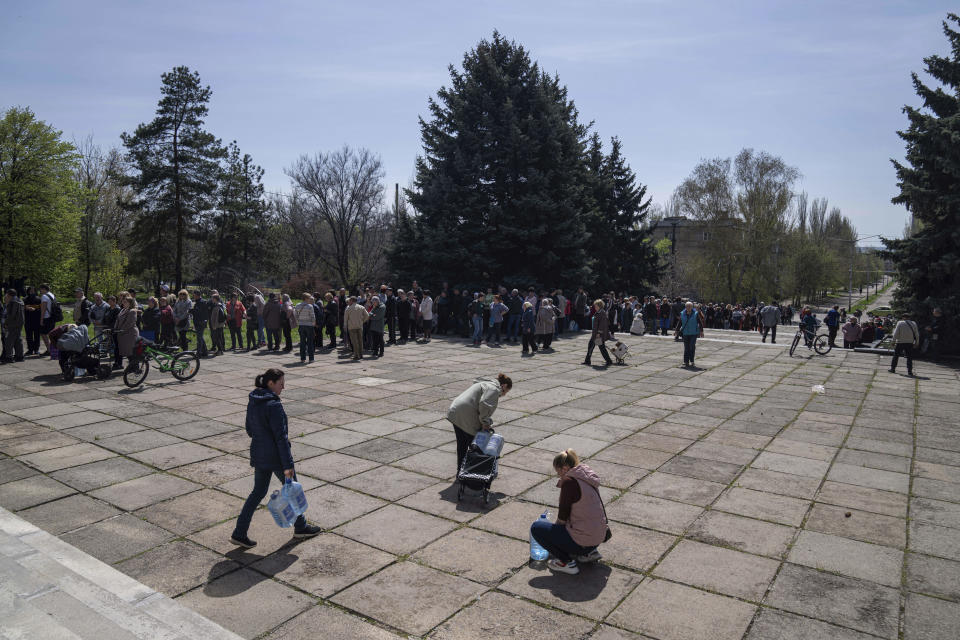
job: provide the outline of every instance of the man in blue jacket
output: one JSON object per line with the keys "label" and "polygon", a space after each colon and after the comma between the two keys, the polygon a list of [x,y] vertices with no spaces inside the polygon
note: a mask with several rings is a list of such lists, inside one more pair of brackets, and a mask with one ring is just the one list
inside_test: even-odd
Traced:
{"label": "man in blue jacket", "polygon": [[828,328],[829,340],[831,347],[836,347],[835,341],[840,325],[840,320],[839,305],[835,305],[827,313],[824,321]]}

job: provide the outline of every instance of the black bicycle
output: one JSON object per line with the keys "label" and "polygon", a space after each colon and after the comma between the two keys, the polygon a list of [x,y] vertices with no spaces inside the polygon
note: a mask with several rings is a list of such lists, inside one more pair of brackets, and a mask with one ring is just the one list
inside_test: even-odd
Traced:
{"label": "black bicycle", "polygon": [[[812,343],[807,346],[812,347],[815,352],[820,355],[826,355],[832,348],[828,336],[824,334],[813,334]],[[792,357],[800,342],[800,340],[805,338],[805,332],[802,326],[799,326],[796,334],[793,339],[792,343],[789,350],[789,355]]]}

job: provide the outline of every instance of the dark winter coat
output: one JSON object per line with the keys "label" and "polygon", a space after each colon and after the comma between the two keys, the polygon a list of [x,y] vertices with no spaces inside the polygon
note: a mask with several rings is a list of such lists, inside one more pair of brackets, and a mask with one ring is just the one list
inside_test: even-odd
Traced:
{"label": "dark winter coat", "polygon": [[282,305],[274,299],[267,302],[264,307],[263,316],[265,328],[269,330],[279,330],[282,326],[282,322],[285,314]]}
{"label": "dark winter coat", "polygon": [[250,451],[250,465],[256,469],[283,470],[294,468],[291,447],[288,437],[287,418],[279,397],[267,389],[256,388],[249,395],[246,419],[246,431],[251,438]]}

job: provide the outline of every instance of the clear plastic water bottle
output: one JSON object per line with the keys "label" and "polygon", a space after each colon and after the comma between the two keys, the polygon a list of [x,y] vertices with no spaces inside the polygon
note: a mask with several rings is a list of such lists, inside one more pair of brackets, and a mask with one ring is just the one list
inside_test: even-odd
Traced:
{"label": "clear plastic water bottle", "polygon": [[307,501],[301,484],[288,477],[281,490],[281,495],[287,499],[293,509],[294,513],[298,516],[304,513],[307,509]]}
{"label": "clear plastic water bottle", "polygon": [[277,525],[282,528],[287,528],[292,525],[297,516],[292,506],[287,498],[283,496],[279,490],[275,490],[272,494],[267,506]]}
{"label": "clear plastic water bottle", "polygon": [[487,444],[490,438],[490,434],[488,431],[480,430],[476,435],[473,442],[482,450],[485,450]]}
{"label": "clear plastic water bottle", "polygon": [[490,436],[484,449],[484,453],[489,456],[499,456],[503,446],[504,440],[500,434],[495,433]]}
{"label": "clear plastic water bottle", "polygon": [[[548,551],[537,542],[534,537],[531,530],[530,539],[530,559],[536,561],[545,561],[549,555]],[[540,516],[539,521],[549,521],[549,509]]]}

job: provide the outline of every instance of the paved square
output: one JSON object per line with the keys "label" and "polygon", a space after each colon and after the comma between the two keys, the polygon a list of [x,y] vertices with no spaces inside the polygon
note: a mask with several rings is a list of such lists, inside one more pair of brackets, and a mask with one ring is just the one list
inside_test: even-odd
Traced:
{"label": "paved square", "polygon": [[[454,338],[387,348],[385,358],[354,363],[321,353],[313,365],[283,368],[296,360],[283,354],[232,354],[202,361],[200,374],[188,384],[157,376],[132,393],[118,381],[49,382],[55,363],[34,359],[0,368],[0,389],[12,398],[0,406],[0,505],[245,637],[395,640],[408,634],[432,639],[574,637],[610,640],[644,637],[666,640],[812,637],[847,640],[948,637],[956,628],[960,594],[960,385],[956,368],[917,362],[918,379],[888,374],[886,358],[835,350],[826,356],[788,356],[784,345],[760,345],[755,334],[714,331],[698,344],[698,370],[680,369],[681,349],[670,337],[626,338],[633,354],[628,367],[581,367],[588,336],[559,338],[553,351],[521,359],[518,346],[476,349]],[[246,551],[228,542],[241,504],[253,485],[243,413],[253,377],[272,365],[288,371],[284,399],[298,472],[307,490],[308,518],[326,531],[315,539],[296,540],[261,508],[255,513],[249,534],[259,545]],[[559,491],[550,464],[556,451],[573,446],[599,474],[614,538],[599,548],[604,558],[573,577],[528,564],[528,526],[547,507],[555,517]],[[471,491],[458,502],[454,437],[445,408],[476,377],[501,371],[516,381],[493,418],[507,445],[487,506]]]}

